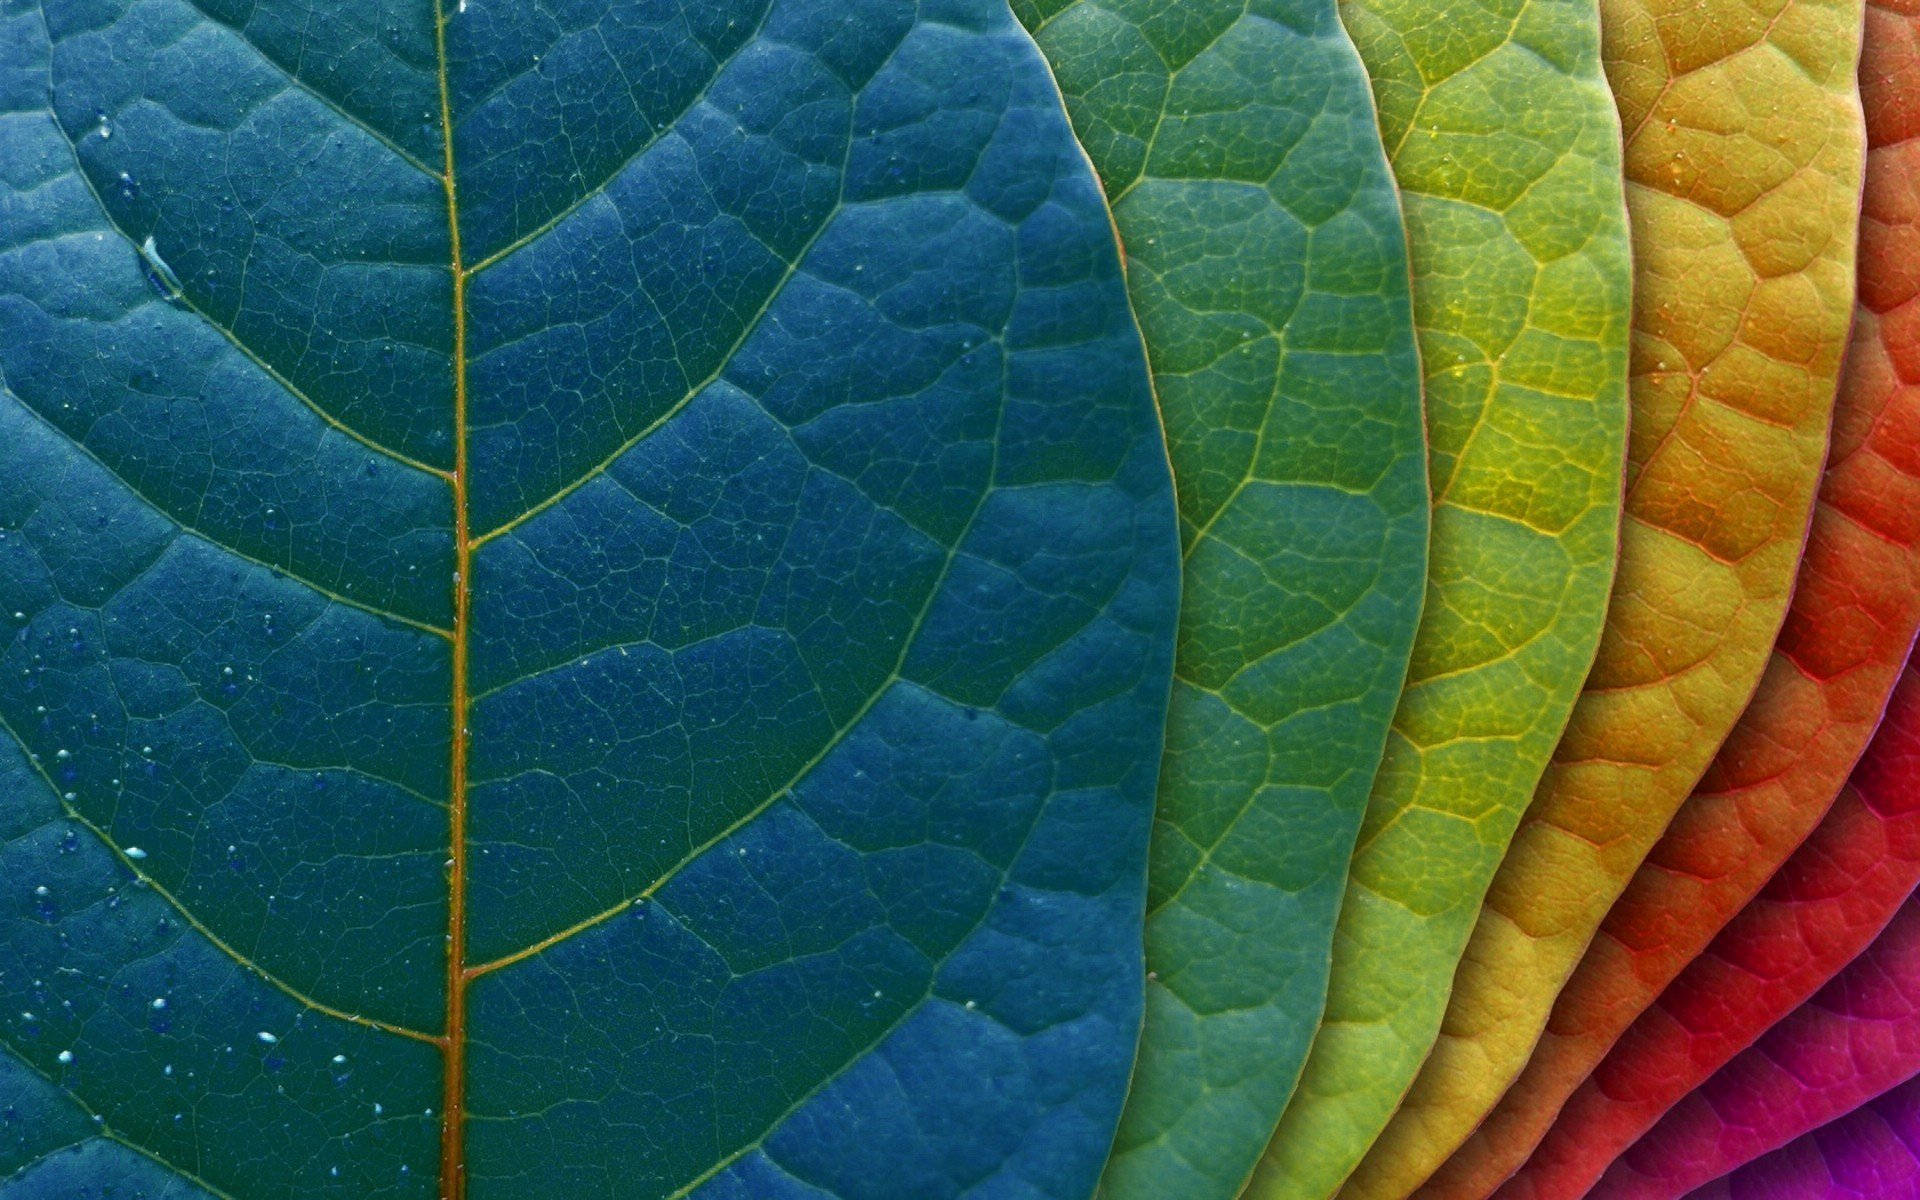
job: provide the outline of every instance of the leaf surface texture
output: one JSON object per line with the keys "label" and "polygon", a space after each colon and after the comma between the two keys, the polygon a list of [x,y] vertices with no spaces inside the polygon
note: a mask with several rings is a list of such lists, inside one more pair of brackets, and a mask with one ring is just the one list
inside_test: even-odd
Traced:
{"label": "leaf surface texture", "polygon": [[[1913,138],[1920,132],[1920,65],[1914,20],[1887,8],[1869,6],[1859,78],[1870,140],[1860,237],[1858,303],[1835,418],[1832,446],[1791,608],[1755,698],[1697,789],[1617,902],[1560,998],[1532,1060],[1496,1110],[1422,1193],[1430,1198],[1484,1196],[1524,1160],[1567,1100],[1632,1023],[1756,893],[1832,809],[1837,784],[1872,734],[1920,620],[1920,525],[1920,390],[1902,379],[1913,352],[1914,257],[1920,250],[1919,158]],[[1590,1108],[1542,1159],[1541,1184],[1556,1177],[1546,1165],[1577,1144],[1583,1157],[1621,1148],[1630,1125],[1601,1124]],[[1834,820],[1854,820],[1858,810],[1847,805]],[[1609,1070],[1629,1069],[1624,1051]]]}
{"label": "leaf surface texture", "polygon": [[1692,1200],[1874,1200],[1920,1193],[1920,1082],[1909,1081],[1844,1116],[1694,1191]]}
{"label": "leaf surface texture", "polygon": [[[1761,12],[1736,1],[1718,7],[1685,0],[1602,0],[1603,50],[1626,134],[1625,173],[1636,261],[1632,436],[1620,559],[1606,630],[1587,688],[1494,881],[1459,970],[1441,1035],[1416,1085],[1348,1191],[1357,1200],[1397,1200],[1426,1179],[1477,1127],[1526,1065],[1559,994],[1613,903],[1697,783],[1758,687],[1790,599],[1819,482],[1855,297],[1854,263],[1863,147],[1856,78],[1861,0],[1798,0]],[[1904,643],[1885,652],[1885,683],[1904,656]],[[1844,752],[1824,791],[1830,796],[1849,765]]]}
{"label": "leaf surface texture", "polygon": [[1585,4],[1522,0],[1486,6],[1391,1],[1342,5],[1342,16],[1370,72],[1385,145],[1404,201],[1425,385],[1434,509],[1427,597],[1409,675],[1362,828],[1336,933],[1327,1009],[1300,1084],[1249,1190],[1251,1197],[1321,1200],[1339,1188],[1392,1113],[1435,1037],[1456,962],[1495,867],[1560,733],[1599,639],[1616,550],[1625,428],[1630,275],[1616,117],[1601,74],[1597,20]]}
{"label": "leaf surface texture", "polygon": [[1818,989],[1872,942],[1920,881],[1920,680],[1909,666],[1894,692],[1879,731],[1826,818],[1761,891],[1627,1029],[1589,1079],[1577,1089],[1530,1161],[1498,1194],[1516,1199],[1580,1193],[1667,1110]]}
{"label": "leaf surface texture", "polygon": [[1627,1197],[1677,1197],[1850,1112],[1920,1072],[1920,904],[1909,899],[1868,947],[1820,990],[1689,1094],[1609,1167],[1589,1194],[1601,1200],[1622,1200]]}
{"label": "leaf surface texture", "polygon": [[1002,6],[987,1],[554,5],[111,0],[5,7],[0,36],[0,607],[5,610],[0,875],[11,896],[0,935],[0,1060],[43,1171],[175,1197],[862,1197],[879,1187],[1077,1197],[1092,1189],[1118,1115],[1139,1023],[1144,860],[1177,616],[1178,535],[1171,483],[1108,217],[1039,54]]}
{"label": "leaf surface texture", "polygon": [[1357,830],[1405,674],[1425,585],[1428,520],[1426,457],[1404,231],[1365,76],[1331,0],[1058,0],[1015,5],[1052,64],[1076,127],[1110,195],[1169,440],[1183,526],[1184,594],[1168,744],[1156,812],[1146,936],[1149,985],[1140,1059],[1102,1193],[1114,1197],[1235,1197],[1244,1184],[1292,1091],[1324,1003],[1329,946]]}

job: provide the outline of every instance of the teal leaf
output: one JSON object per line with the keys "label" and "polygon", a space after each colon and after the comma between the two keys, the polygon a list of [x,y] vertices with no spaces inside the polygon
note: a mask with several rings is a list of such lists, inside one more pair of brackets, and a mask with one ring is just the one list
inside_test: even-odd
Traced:
{"label": "teal leaf", "polygon": [[1425,587],[1428,529],[1426,453],[1404,229],[1365,74],[1331,0],[1020,0],[1015,7],[1054,67],[1075,126],[1110,195],[1168,434],[1182,517],[1185,585],[1166,761],[1159,784],[1146,936],[1150,979],[1139,1065],[1101,1193],[1117,1200],[1237,1196],[1292,1094],[1325,1000],[1333,935],[1353,847],[1406,672]]}
{"label": "teal leaf", "polygon": [[463,3],[438,14],[420,0],[316,6],[297,0],[6,0],[0,8],[0,736],[0,1074],[11,1189],[232,1198],[1087,1195],[1120,1115],[1140,1019],[1145,856],[1178,613],[1178,531],[1165,453],[1106,209],[1038,54],[998,0]]}

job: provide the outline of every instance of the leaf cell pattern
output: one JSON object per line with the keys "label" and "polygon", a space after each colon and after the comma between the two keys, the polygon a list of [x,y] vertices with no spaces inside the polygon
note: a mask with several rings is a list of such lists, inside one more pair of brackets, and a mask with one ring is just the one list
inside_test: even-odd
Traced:
{"label": "leaf cell pattern", "polygon": [[[1559,995],[1613,904],[1698,782],[1760,683],[1793,590],[1821,474],[1853,305],[1863,139],[1856,81],[1861,3],[1855,0],[1770,6],[1604,0],[1603,51],[1625,129],[1625,175],[1637,267],[1632,435],[1620,562],[1605,635],[1585,692],[1494,882],[1457,976],[1442,1034],[1420,1078],[1355,1182],[1355,1198],[1405,1197],[1471,1135],[1526,1066]],[[1911,639],[1910,627],[1888,639],[1879,694],[1861,705],[1869,726]],[[1830,798],[1865,739],[1865,729],[1818,790]]]}
{"label": "leaf cell pattern", "polygon": [[1920,1072],[1920,906],[1909,900],[1866,950],[1807,1001],[1688,1095],[1610,1166],[1589,1194],[1611,1200],[1624,1197],[1677,1197],[1850,1112]]}
{"label": "leaf cell pattern", "polygon": [[1036,49],[1002,6],[982,0],[806,2],[309,5],[292,0],[9,1],[0,11],[0,666],[0,881],[0,1089],[9,1099],[8,1192],[115,1183],[165,1197],[682,1196],[1085,1195],[1098,1175],[1124,1095],[1140,1014],[1145,853],[1177,613],[1179,538],[1170,478],[1108,216]]}
{"label": "leaf cell pattern", "polygon": [[1503,1195],[1523,1199],[1563,1187],[1579,1192],[1591,1186],[1619,1154],[1689,1092],[1805,1000],[1872,942],[1920,881],[1920,679],[1910,667],[1896,688],[1878,733],[1827,817],[1758,895],[1627,1030],[1592,1075],[1569,1099],[1560,1119],[1524,1168],[1502,1190]]}
{"label": "leaf cell pattern", "polygon": [[[1866,829],[1876,824],[1854,796],[1834,806],[1834,784],[1880,721],[1886,687],[1903,663],[1920,615],[1920,525],[1911,516],[1920,498],[1920,389],[1907,383],[1916,281],[1909,265],[1920,216],[1913,194],[1917,145],[1915,21],[1884,7],[1869,6],[1859,78],[1869,142],[1859,253],[1859,298],[1826,470],[1792,606],[1760,689],[1707,775],[1613,909],[1558,1002],[1534,1057],[1501,1104],[1426,1190],[1428,1197],[1484,1195],[1525,1160],[1563,1105],[1605,1058],[1610,1080],[1642,1071],[1630,1050],[1608,1051],[1820,823]],[[1602,1163],[1656,1117],[1655,1094],[1678,1099],[1687,1074],[1647,1063],[1643,1075],[1660,1086],[1632,1088],[1636,1102],[1603,1116],[1587,1092],[1577,1117],[1521,1176],[1527,1189],[1571,1187],[1598,1169],[1573,1167],[1567,1155]],[[1701,1034],[1744,1045],[1759,1029],[1735,1030],[1729,1002],[1724,1026]],[[1698,1052],[1693,1083],[1726,1056]],[[1823,827],[1808,855],[1832,845],[1835,831]]]}
{"label": "leaf cell pattern", "polygon": [[1920,1193],[1920,1083],[1911,1082],[1886,1093],[1836,1121],[1691,1193],[1694,1200],[1871,1200]]}
{"label": "leaf cell pattern", "polygon": [[1149,980],[1140,1059],[1101,1194],[1112,1197],[1235,1197],[1245,1183],[1290,1096],[1322,1010],[1332,932],[1358,827],[1406,669],[1425,587],[1428,517],[1424,431],[1403,227],[1365,76],[1330,0],[1080,0],[1015,5],[1057,73],[1073,120],[1110,197],[1167,432],[1182,516],[1184,595],[1167,753],[1159,786],[1146,933]]}
{"label": "leaf cell pattern", "polygon": [[1436,1037],[1453,971],[1495,867],[1558,739],[1600,637],[1617,545],[1625,436],[1630,269],[1616,116],[1601,73],[1598,22],[1591,4],[1553,0],[1474,5],[1372,0],[1342,5],[1342,16],[1371,75],[1384,143],[1404,202],[1425,386],[1433,508],[1428,591],[1409,675],[1361,831],[1335,938],[1327,1010],[1297,1090],[1248,1193],[1259,1200],[1322,1200],[1339,1189],[1390,1117]]}

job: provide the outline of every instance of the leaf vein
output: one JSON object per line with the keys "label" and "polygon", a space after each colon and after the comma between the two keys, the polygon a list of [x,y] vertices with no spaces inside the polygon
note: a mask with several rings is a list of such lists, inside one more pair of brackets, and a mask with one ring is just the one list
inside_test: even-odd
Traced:
{"label": "leaf vein", "polygon": [[[90,1118],[100,1137],[123,1146],[200,1188],[218,1200],[236,1200],[232,1195],[201,1177],[171,1162],[154,1150],[133,1140],[107,1125],[103,1115],[96,1112],[69,1089],[32,1064],[9,1040],[0,1037],[0,1046],[19,1064],[57,1089]],[[72,1149],[95,1139],[90,1137],[48,1151],[4,1177],[0,1177],[0,1186],[16,1179],[30,1168],[62,1151]]]}
{"label": "leaf vein", "polygon": [[[77,146],[58,121],[50,121],[72,156],[75,174],[93,198],[103,223],[127,243],[149,271],[166,283],[171,297],[216,332],[292,397],[306,407],[328,425],[378,454],[421,472],[444,479],[449,479],[452,473],[415,459],[360,432],[331,413],[284,376],[231,329],[200,307],[170,282],[171,270],[152,260],[131,234],[116,221],[81,162]],[[48,94],[49,109],[55,103],[50,79]]]}
{"label": "leaf vein", "polygon": [[429,178],[437,180],[441,177],[407,149],[304,79],[257,44],[241,26],[222,19],[206,8],[206,0],[187,0],[188,4],[207,22],[230,32],[264,62],[301,92],[380,143],[397,157]]}
{"label": "leaf vein", "polygon": [[171,523],[184,534],[192,536],[225,553],[305,588],[334,603],[358,610],[372,616],[392,621],[443,639],[451,639],[450,630],[335,591],[288,567],[256,557],[165,509],[125,476],[103,460],[90,448],[55,425],[35,407],[20,398],[0,381],[0,392],[105,472],[137,500]]}
{"label": "leaf vein", "polygon": [[308,995],[270,972],[219,936],[169,890],[143,871],[104,830],[78,811],[48,775],[28,742],[22,738],[4,716],[0,716],[0,729],[16,743],[34,771],[51,792],[65,817],[92,833],[121,865],[144,886],[163,898],[191,928],[198,932],[236,964],[310,1010],[350,1023],[377,1029],[395,1035],[435,1045],[441,1044],[440,1037],[333,1007]]}
{"label": "leaf vein", "polygon": [[467,969],[469,979],[525,960],[609,920],[651,896],[714,847],[749,824],[799,784],[855,729],[885,694],[904,678],[902,673],[932,607],[942,593],[970,533],[993,492],[998,470],[1001,424],[1004,419],[1006,388],[1001,388],[992,438],[993,453],[987,477],[989,482],[976,501],[966,522],[946,549],[940,573],[932,583],[903,641],[892,669],[867,698],[833,733],[822,747],[776,789],[748,811],[689,852],[637,894],[511,954]]}
{"label": "leaf vein", "polygon": [[703,102],[738,56],[760,40],[759,36],[774,5],[767,3],[754,27],[745,34],[737,47],[715,63],[713,72],[702,87],[676,112],[666,116],[634,150],[607,174],[605,178],[540,225],[484,257],[465,272],[468,277],[478,274],[547,234],[605,191],[617,179],[649,151],[661,142],[678,123]]}

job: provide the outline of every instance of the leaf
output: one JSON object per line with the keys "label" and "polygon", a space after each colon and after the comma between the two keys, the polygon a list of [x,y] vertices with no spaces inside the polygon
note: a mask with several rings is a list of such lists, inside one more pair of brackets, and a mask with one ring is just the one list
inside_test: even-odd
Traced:
{"label": "leaf", "polygon": [[1594,1072],[1575,1092],[1534,1156],[1499,1194],[1506,1199],[1581,1194],[1617,1156],[1673,1105],[1802,1002],[1871,943],[1920,881],[1920,675],[1910,666],[1894,693],[1884,720],[1849,784],[1821,824],[1760,893],[1628,1028]]}
{"label": "leaf", "polygon": [[1402,224],[1365,77],[1330,0],[1074,0],[1015,5],[1055,68],[1077,129],[1108,189],[1166,425],[1182,515],[1185,583],[1168,752],[1160,781],[1146,932],[1149,981],[1140,1059],[1102,1191],[1112,1197],[1234,1197],[1245,1183],[1292,1090],[1324,1002],[1328,951],[1351,850],[1405,671],[1424,590],[1428,520],[1424,435]]}
{"label": "leaf", "polygon": [[0,608],[5,624],[0,859],[0,1064],[18,1096],[7,1142],[51,1152],[17,1177],[233,1197],[866,1196],[977,1190],[1072,1198],[1092,1190],[1121,1106],[1139,1021],[1144,860],[1177,616],[1177,524],[1169,475],[1106,211],[1035,48],[993,1],[658,5],[313,6],[290,0],[7,5],[0,35],[0,376]]}
{"label": "leaf", "polygon": [[1492,885],[1456,977],[1440,1039],[1399,1111],[1347,1188],[1350,1200],[1399,1200],[1420,1184],[1473,1132],[1525,1066],[1559,994],[1613,903],[1700,778],[1755,692],[1790,600],[1822,468],[1855,292],[1854,254],[1863,150],[1856,81],[1860,0],[1796,0],[1760,13],[1738,0],[1603,0],[1604,53],[1626,130],[1625,172],[1636,268],[1632,439],[1619,568],[1603,640],[1584,694]]}
{"label": "leaf", "polygon": [[[1532,1060],[1486,1121],[1422,1191],[1426,1198],[1484,1196],[1526,1159],[1565,1102],[1635,1019],[1737,913],[1822,819],[1876,725],[1920,621],[1920,440],[1920,388],[1901,382],[1899,363],[1908,358],[1915,285],[1907,267],[1920,234],[1920,211],[1911,194],[1920,173],[1920,114],[1903,97],[1920,94],[1919,21],[1869,6],[1860,87],[1870,120],[1859,268],[1859,302],[1835,417],[1834,439],[1791,609],[1757,694],[1703,780],[1617,902],[1560,997]],[[1568,1133],[1582,1154],[1594,1154],[1609,1137],[1595,1117],[1571,1123]]]}
{"label": "leaf", "polygon": [[1920,1073],[1920,903],[1910,899],[1867,949],[1808,1000],[1674,1107],[1611,1167],[1589,1194],[1599,1200],[1684,1196],[1694,1188],[1841,1116]]}
{"label": "leaf", "polygon": [[1920,1192],[1920,1081],[1912,1081],[1886,1093],[1849,1114],[1693,1192],[1697,1200],[1871,1200]]}
{"label": "leaf", "polygon": [[1336,934],[1327,1012],[1297,1090],[1248,1195],[1321,1199],[1338,1188],[1392,1112],[1435,1036],[1449,982],[1485,887],[1559,734],[1598,641],[1616,547],[1625,427],[1629,268],[1615,116],[1600,73],[1597,26],[1590,11],[1560,0],[1519,0],[1490,6],[1385,0],[1342,8],[1372,78],[1385,142],[1404,200],[1425,379],[1434,506],[1429,589],[1410,672],[1363,825]]}

